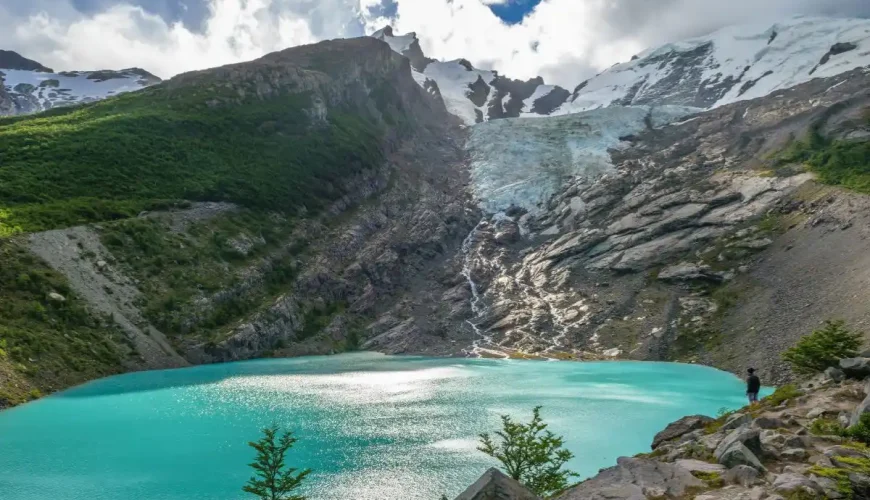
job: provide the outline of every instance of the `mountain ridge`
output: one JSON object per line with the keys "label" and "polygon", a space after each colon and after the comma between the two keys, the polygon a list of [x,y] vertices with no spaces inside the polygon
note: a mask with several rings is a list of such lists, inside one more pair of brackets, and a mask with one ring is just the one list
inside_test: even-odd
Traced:
{"label": "mountain ridge", "polygon": [[[615,105],[678,105],[709,109],[740,100],[752,99],[820,77],[828,77],[870,64],[870,19],[813,18],[797,17],[787,21],[770,24],[751,24],[727,27],[708,35],[651,48],[623,63],[618,63],[578,85],[570,92],[558,86],[545,85],[539,77],[521,83],[492,71],[475,69],[468,61],[429,62],[418,70],[417,82],[434,81],[441,89],[448,108],[468,125],[505,117],[562,115]],[[387,41],[397,53],[413,52],[418,61],[422,54],[415,33],[396,37],[391,29],[383,29],[370,36]],[[511,110],[501,101],[508,96]],[[482,91],[485,101],[475,101]]]}
{"label": "mountain ridge", "polygon": [[128,68],[119,70],[69,71],[57,72],[33,60],[28,59],[13,51],[0,50],[0,117],[37,113],[48,109],[75,105],[98,101],[110,96],[142,89],[160,82],[160,78],[140,68]]}

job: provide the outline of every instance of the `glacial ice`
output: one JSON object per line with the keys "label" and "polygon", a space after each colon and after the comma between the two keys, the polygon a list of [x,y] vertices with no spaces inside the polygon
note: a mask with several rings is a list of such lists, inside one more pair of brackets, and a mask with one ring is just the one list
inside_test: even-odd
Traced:
{"label": "glacial ice", "polygon": [[648,121],[656,128],[700,110],[696,108],[673,106],[647,107],[620,107],[616,106],[563,116],[538,118],[519,118],[488,121],[473,126],[467,146],[470,155],[473,189],[482,209],[490,213],[496,213],[514,205],[535,213],[569,176],[600,176],[613,168],[608,150],[620,147],[620,137],[644,131]]}

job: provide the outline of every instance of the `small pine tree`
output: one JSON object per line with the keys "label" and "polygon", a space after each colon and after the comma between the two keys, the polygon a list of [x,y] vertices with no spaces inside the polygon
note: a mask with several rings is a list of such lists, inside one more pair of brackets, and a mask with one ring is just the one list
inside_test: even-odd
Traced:
{"label": "small pine tree", "polygon": [[523,484],[537,494],[543,496],[549,496],[567,487],[569,478],[578,475],[572,471],[561,468],[575,456],[563,447],[564,443],[563,438],[547,430],[547,424],[542,421],[539,407],[534,408],[532,421],[527,424],[515,422],[507,415],[501,416],[503,429],[494,434],[499,438],[498,444],[488,433],[480,434],[481,444],[478,450],[499,460],[507,475]]}
{"label": "small pine tree", "polygon": [[826,321],[824,327],[804,337],[793,347],[787,350],[783,355],[783,359],[791,365],[793,371],[800,374],[812,374],[824,371],[829,367],[837,365],[840,359],[856,356],[862,343],[863,334],[859,332],[852,332],[847,329],[843,321]]}
{"label": "small pine tree", "polygon": [[297,475],[295,468],[287,468],[285,463],[286,453],[297,441],[289,431],[284,432],[276,441],[279,427],[275,424],[262,430],[263,436],[259,441],[247,443],[258,452],[255,461],[248,465],[256,471],[242,490],[257,496],[263,500],[306,500],[304,496],[296,495],[292,493],[310,473],[309,469],[302,470]]}

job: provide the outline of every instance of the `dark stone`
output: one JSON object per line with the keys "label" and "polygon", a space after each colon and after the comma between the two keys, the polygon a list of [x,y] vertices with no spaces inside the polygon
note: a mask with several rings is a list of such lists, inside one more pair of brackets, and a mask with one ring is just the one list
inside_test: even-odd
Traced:
{"label": "dark stone", "polygon": [[840,369],[844,372],[847,377],[854,378],[863,378],[870,375],[870,358],[847,358],[840,360],[839,365]]}
{"label": "dark stone", "polygon": [[567,101],[571,94],[568,90],[557,86],[547,94],[544,96],[535,100],[530,111],[533,113],[544,115],[548,115]]}
{"label": "dark stone", "polygon": [[671,440],[698,429],[702,428],[715,419],[701,415],[694,415],[682,418],[670,424],[663,430],[656,434],[651,445],[652,449],[655,449],[664,442]]}
{"label": "dark stone", "polygon": [[475,106],[479,107],[485,104],[490,93],[490,86],[486,84],[480,75],[474,83],[468,85],[470,92],[467,93],[467,97]]}
{"label": "dark stone", "polygon": [[492,468],[487,471],[472,485],[457,497],[455,500],[540,500],[540,498],[530,491],[524,486],[515,480],[507,476],[495,468]]}

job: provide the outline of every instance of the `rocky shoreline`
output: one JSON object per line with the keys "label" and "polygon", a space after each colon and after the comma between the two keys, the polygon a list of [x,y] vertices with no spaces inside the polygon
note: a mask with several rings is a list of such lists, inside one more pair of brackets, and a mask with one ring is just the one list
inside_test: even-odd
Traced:
{"label": "rocky shoreline", "polygon": [[[558,500],[802,500],[829,499],[857,500],[870,498],[870,447],[853,436],[862,414],[870,412],[870,357],[842,359],[839,368],[833,367],[812,379],[778,388],[776,392],[759,403],[715,418],[698,415],[684,417],[670,424],[655,436],[649,453],[620,458],[615,465],[557,495]],[[491,470],[455,500],[541,500],[521,485],[495,470]]]}

